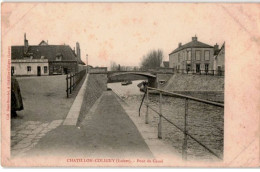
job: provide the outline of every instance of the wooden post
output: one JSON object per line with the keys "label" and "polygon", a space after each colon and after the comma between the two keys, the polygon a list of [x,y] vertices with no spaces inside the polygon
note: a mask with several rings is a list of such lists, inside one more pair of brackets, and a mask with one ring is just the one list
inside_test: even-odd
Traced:
{"label": "wooden post", "polygon": [[186,97],[185,102],[185,107],[184,122],[184,138],[182,150],[182,156],[183,160],[187,160],[187,124],[188,108],[188,100]]}
{"label": "wooden post", "polygon": [[147,106],[145,119],[145,124],[148,124],[149,122],[148,117],[149,103],[149,91],[147,87],[146,89],[147,93],[146,97],[147,95],[146,100],[146,104],[147,102],[146,108]]}
{"label": "wooden post", "polygon": [[158,138],[161,139],[162,139],[162,93],[160,90],[159,108],[159,113],[160,113],[159,117],[158,132]]}
{"label": "wooden post", "polygon": [[68,75],[67,73],[66,80],[66,89],[67,99],[69,97],[68,86]]}
{"label": "wooden post", "polygon": [[71,80],[72,76],[70,72],[70,93],[71,95],[71,90],[72,84]]}

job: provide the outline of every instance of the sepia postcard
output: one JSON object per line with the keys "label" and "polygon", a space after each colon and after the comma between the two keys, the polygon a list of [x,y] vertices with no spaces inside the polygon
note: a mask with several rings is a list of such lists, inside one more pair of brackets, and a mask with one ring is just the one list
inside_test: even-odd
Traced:
{"label": "sepia postcard", "polygon": [[1,165],[7,167],[157,167],[259,167],[260,163],[260,38],[260,4],[254,3],[93,3],[32,3],[6,3],[1,3],[1,158]]}

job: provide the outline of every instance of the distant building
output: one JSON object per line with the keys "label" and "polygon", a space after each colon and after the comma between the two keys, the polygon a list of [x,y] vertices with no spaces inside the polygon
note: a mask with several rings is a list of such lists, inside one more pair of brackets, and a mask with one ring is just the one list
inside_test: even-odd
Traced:
{"label": "distant building", "polygon": [[211,73],[214,68],[213,63],[214,65],[214,52],[217,47],[212,46],[198,41],[198,39],[195,35],[195,37],[192,37],[192,41],[183,45],[180,42],[178,47],[169,54],[169,67],[174,69],[175,70],[186,73],[188,72],[201,73]]}
{"label": "distant building", "polygon": [[[11,46],[11,71],[13,75],[36,75],[40,76],[43,75],[66,74],[72,72],[78,72],[78,65],[84,65],[80,58],[80,54],[76,54],[68,45],[49,45],[48,42],[41,41],[39,45],[29,45],[28,41],[25,33],[24,38],[24,46]],[[80,52],[79,44],[77,42],[77,53]]]}
{"label": "distant building", "polygon": [[223,43],[222,47],[218,50],[216,52],[214,56],[214,70],[217,72],[214,72],[218,75],[223,75],[225,70],[225,43]]}
{"label": "distant building", "polygon": [[169,61],[163,61],[161,67],[169,68]]}

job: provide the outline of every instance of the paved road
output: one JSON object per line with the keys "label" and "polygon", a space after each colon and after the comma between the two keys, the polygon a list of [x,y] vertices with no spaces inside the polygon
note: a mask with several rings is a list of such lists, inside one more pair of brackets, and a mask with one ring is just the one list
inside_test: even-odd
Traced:
{"label": "paved road", "polygon": [[80,129],[74,126],[60,126],[46,134],[38,143],[34,148],[27,152],[27,155],[58,155],[73,156],[96,157],[123,158],[139,157],[148,158],[152,158],[153,156],[133,122],[128,116],[117,100],[114,93],[109,91],[103,93],[86,116],[86,117],[80,125]]}

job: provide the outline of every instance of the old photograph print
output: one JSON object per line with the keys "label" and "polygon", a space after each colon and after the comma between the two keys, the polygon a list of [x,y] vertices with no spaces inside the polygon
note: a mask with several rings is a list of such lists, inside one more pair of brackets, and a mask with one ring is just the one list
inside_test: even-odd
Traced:
{"label": "old photograph print", "polygon": [[254,63],[252,54],[259,53],[259,4],[190,3],[184,4],[170,3],[2,3],[2,106],[2,166],[78,166],[89,167],[93,166],[160,167],[259,167],[259,107],[256,102],[259,98],[259,87],[249,87],[252,83],[259,84],[258,63]]}

